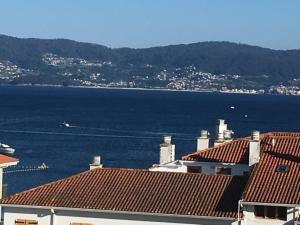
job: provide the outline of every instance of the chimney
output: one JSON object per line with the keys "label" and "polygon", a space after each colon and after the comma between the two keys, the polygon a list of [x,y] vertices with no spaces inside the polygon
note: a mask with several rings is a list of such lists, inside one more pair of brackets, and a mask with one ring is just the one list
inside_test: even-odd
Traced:
{"label": "chimney", "polygon": [[224,142],[225,141],[224,136],[224,134],[227,129],[227,124],[225,124],[225,120],[223,119],[219,119],[217,120],[216,131],[216,139],[214,143],[214,146],[216,146]]}
{"label": "chimney", "polygon": [[101,156],[95,156],[94,155],[92,164],[90,164],[90,170],[97,168],[102,168],[103,166],[101,163]]}
{"label": "chimney", "polygon": [[216,131],[216,135],[218,135],[220,133],[224,133],[225,130],[227,130],[227,124],[226,124],[224,119],[219,119],[217,120]]}
{"label": "chimney", "polygon": [[162,144],[160,144],[160,163],[161,165],[164,164],[171,162],[175,160],[175,145],[172,145],[171,140],[171,136],[164,136],[162,139]]}
{"label": "chimney", "polygon": [[204,149],[205,149],[209,148],[209,144],[208,131],[206,130],[201,130],[200,138],[199,136],[197,139],[197,150],[198,152]]}
{"label": "chimney", "polygon": [[260,156],[260,132],[258,131],[254,131],[253,130],[252,135],[249,145],[249,166],[253,166],[255,164],[259,162]]}
{"label": "chimney", "polygon": [[224,134],[224,139],[227,141],[231,141],[232,140],[232,136],[233,132],[232,130],[225,130],[223,134]]}

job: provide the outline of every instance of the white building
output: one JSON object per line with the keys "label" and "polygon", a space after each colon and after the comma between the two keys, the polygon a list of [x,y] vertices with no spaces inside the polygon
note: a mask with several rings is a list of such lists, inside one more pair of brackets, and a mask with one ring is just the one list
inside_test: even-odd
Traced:
{"label": "white building", "polygon": [[3,185],[3,169],[9,167],[9,166],[13,166],[17,165],[19,161],[18,160],[18,159],[11,157],[6,155],[0,154],[0,197],[1,199],[4,195],[5,196]]}

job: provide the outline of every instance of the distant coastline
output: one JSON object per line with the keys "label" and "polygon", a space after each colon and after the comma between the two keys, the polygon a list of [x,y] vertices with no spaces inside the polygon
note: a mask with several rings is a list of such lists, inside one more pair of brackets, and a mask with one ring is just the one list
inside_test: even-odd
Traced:
{"label": "distant coastline", "polygon": [[210,93],[227,94],[258,95],[271,95],[292,96],[300,96],[298,95],[287,94],[269,93],[259,93],[239,92],[218,91],[214,90],[179,90],[175,89],[159,88],[139,88],[119,87],[111,87],[91,86],[78,86],[70,85],[66,86],[62,85],[40,84],[19,84],[15,85],[7,84],[0,84],[0,87],[43,87],[64,88],[85,89],[97,89],[118,90],[130,90],[135,91],[133,90],[142,91],[154,91],[175,92],[182,92],[203,93]]}

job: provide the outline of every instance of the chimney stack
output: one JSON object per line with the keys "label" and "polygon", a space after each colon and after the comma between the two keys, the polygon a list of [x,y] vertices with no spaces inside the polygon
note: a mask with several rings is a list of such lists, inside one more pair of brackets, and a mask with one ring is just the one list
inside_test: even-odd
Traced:
{"label": "chimney stack", "polygon": [[90,170],[97,168],[102,168],[103,166],[101,163],[101,156],[95,156],[94,155],[92,164],[90,164]]}
{"label": "chimney stack", "polygon": [[221,133],[223,134],[226,129],[227,131],[227,124],[226,124],[224,119],[219,119],[217,120],[216,131],[216,135],[220,134]]}
{"label": "chimney stack", "polygon": [[205,149],[209,148],[209,144],[208,131],[206,130],[201,130],[200,138],[199,136],[197,139],[197,150],[198,152],[204,149]]}
{"label": "chimney stack", "polygon": [[249,145],[249,166],[253,166],[255,164],[259,162],[260,156],[260,132],[258,131],[253,131],[252,134],[251,139]]}
{"label": "chimney stack", "polygon": [[223,143],[224,141],[224,131],[228,130],[227,129],[227,124],[225,124],[225,120],[223,119],[218,119],[217,121],[216,128],[216,132],[215,136],[214,147],[218,146],[218,145]]}
{"label": "chimney stack", "polygon": [[232,135],[233,131],[231,130],[225,130],[224,133],[224,138],[227,142],[228,141],[232,140]]}
{"label": "chimney stack", "polygon": [[165,164],[171,162],[175,160],[175,145],[172,145],[171,140],[172,139],[171,136],[164,136],[162,139],[162,144],[160,144],[160,165]]}

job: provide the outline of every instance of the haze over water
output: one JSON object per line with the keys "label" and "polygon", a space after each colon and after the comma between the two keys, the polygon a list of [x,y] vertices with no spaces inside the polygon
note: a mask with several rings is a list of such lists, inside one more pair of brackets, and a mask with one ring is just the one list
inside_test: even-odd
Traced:
{"label": "haze over water", "polygon": [[[20,159],[19,166],[37,166],[45,162],[50,168],[46,171],[5,174],[5,181],[9,186],[9,193],[13,193],[68,176],[88,169],[89,165],[94,155],[101,155],[104,167],[147,168],[158,162],[160,138],[165,134],[172,135],[174,144],[176,144],[176,158],[196,150],[196,137],[202,129],[208,129],[213,136],[217,118],[224,118],[234,132],[234,137],[248,136],[252,130],[256,129],[262,132],[273,131],[299,131],[300,123],[300,98],[292,96],[226,94],[166,91],[152,91],[109,89],[62,88],[48,87],[0,87],[0,141],[10,145],[16,149],[15,157]],[[64,121],[70,123],[71,127],[67,128],[60,125]]]}

